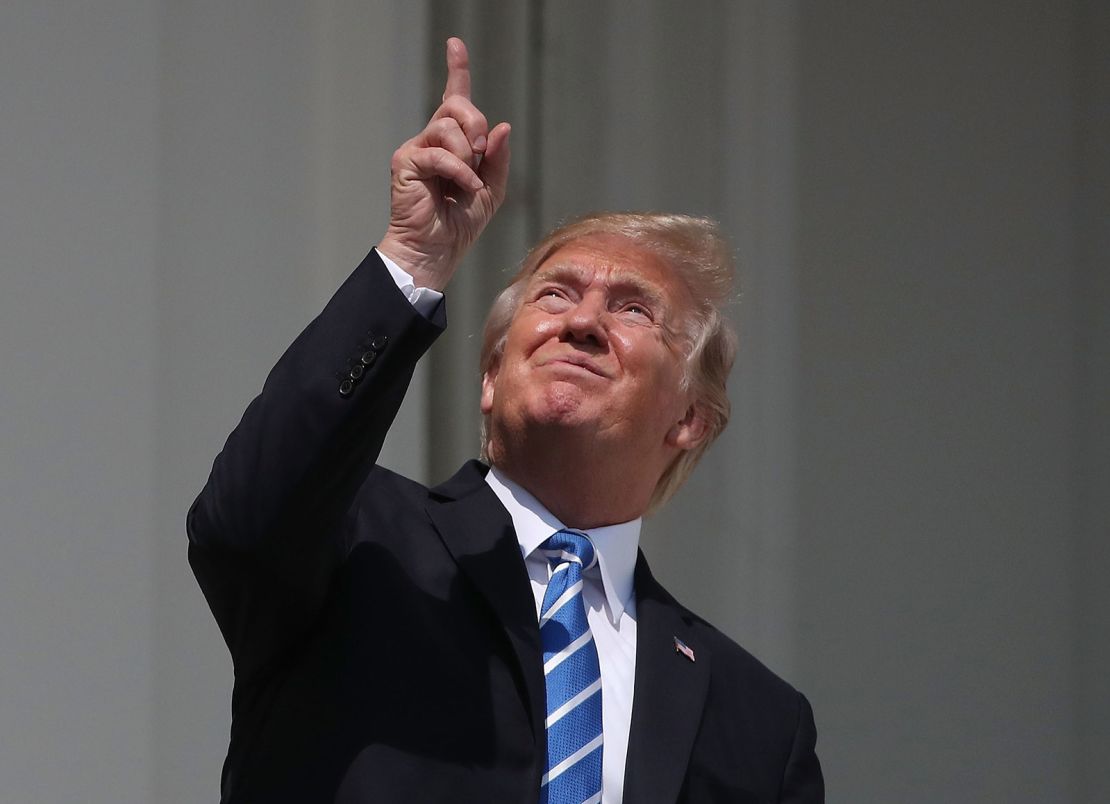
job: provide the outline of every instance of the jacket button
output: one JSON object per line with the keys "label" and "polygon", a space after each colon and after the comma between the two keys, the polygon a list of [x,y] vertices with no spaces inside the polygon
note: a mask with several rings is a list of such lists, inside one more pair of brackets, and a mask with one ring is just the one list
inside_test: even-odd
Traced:
{"label": "jacket button", "polygon": [[348,375],[350,380],[357,381],[361,379],[364,373],[364,366],[360,363],[356,363],[351,368]]}
{"label": "jacket button", "polygon": [[380,335],[372,338],[370,345],[374,351],[380,351],[385,348],[388,342],[388,336],[384,335]]}
{"label": "jacket button", "polygon": [[363,353],[360,358],[360,362],[365,366],[369,366],[373,364],[377,357],[377,352],[369,350]]}
{"label": "jacket button", "polygon": [[342,381],[339,387],[339,392],[340,396],[345,398],[350,396],[354,389],[354,382],[348,378]]}

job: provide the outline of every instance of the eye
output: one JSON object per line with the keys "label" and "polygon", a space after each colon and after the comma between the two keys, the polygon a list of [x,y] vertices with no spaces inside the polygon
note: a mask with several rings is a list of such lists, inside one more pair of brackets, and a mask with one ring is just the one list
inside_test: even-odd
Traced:
{"label": "eye", "polygon": [[546,286],[539,291],[536,296],[537,300],[554,299],[559,299],[566,298],[565,292],[561,289],[555,286]]}
{"label": "eye", "polygon": [[653,321],[652,311],[644,304],[637,302],[627,302],[619,310],[620,314],[630,320],[640,322],[649,322]]}
{"label": "eye", "polygon": [[539,308],[552,313],[558,312],[566,307],[569,302],[569,298],[567,293],[564,289],[554,285],[549,285],[541,288],[536,292],[533,303]]}

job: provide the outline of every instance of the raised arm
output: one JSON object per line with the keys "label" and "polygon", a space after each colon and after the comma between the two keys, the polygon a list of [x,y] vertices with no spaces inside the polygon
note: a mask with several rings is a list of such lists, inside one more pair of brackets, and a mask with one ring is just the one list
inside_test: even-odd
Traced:
{"label": "raised arm", "polygon": [[391,218],[387,232],[377,248],[414,276],[417,285],[442,290],[448,283],[463,255],[483,230],[505,198],[510,163],[509,125],[502,122],[489,131],[487,120],[471,100],[468,49],[460,39],[453,38],[447,41],[447,78],[442,103],[422,132],[399,147],[392,157]]}
{"label": "raised arm", "polygon": [[[308,626],[325,597],[332,574],[346,554],[344,523],[359,490],[370,476],[386,434],[403,399],[416,364],[446,324],[442,306],[427,319],[411,306],[375,253],[370,254],[280,358],[214,462],[210,478],[188,514],[190,561],[235,657],[238,674],[260,668]],[[485,119],[469,99],[469,72],[465,45],[455,38],[448,43],[448,76],[444,102],[422,132],[401,146],[393,157],[391,222],[379,248],[413,276],[418,286],[443,289],[466,249],[477,238],[504,198],[509,159],[507,124],[487,132]]]}

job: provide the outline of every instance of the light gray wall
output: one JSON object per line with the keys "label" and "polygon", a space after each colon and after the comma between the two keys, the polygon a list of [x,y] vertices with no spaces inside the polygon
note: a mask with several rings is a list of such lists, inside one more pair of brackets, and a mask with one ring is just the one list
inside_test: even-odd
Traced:
{"label": "light gray wall", "polygon": [[220,763],[226,748],[232,667],[185,562],[181,518],[206,477],[212,459],[282,348],[308,320],[314,268],[313,161],[314,57],[311,13],[301,4],[195,2],[162,6],[161,35],[159,350],[159,479],[157,548],[155,749],[164,760],[155,767],[157,801],[217,800]]}
{"label": "light gray wall", "polygon": [[99,4],[6,2],[0,13],[0,486],[0,796],[11,802],[150,801],[154,765],[152,704],[155,492],[159,369],[156,338],[158,38],[156,4],[147,0],[118,0]]}
{"label": "light gray wall", "polygon": [[805,5],[799,28],[799,524],[801,685],[813,693],[823,726],[824,756],[837,797],[847,801],[1039,802],[1074,800],[1075,778],[1069,757],[1077,690],[1073,677],[1076,607],[1073,418],[1077,398],[1074,189],[1078,117],[1074,93],[1075,7],[1032,3],[995,14],[984,4],[942,3],[925,6],[858,2],[848,10],[824,4]]}
{"label": "light gray wall", "polygon": [[[185,563],[184,515],[222,441],[280,351],[380,235],[386,221],[389,153],[422,123],[426,25],[423,6],[401,2],[115,2],[8,2],[0,12],[0,347],[4,379],[0,386],[0,772],[4,802],[174,802],[215,800],[228,733],[231,668],[217,631]],[[424,473],[424,405],[419,393],[390,440],[385,459],[405,472]]]}
{"label": "light gray wall", "polygon": [[564,215],[596,207],[676,207],[720,216],[740,256],[743,296],[735,311],[745,346],[731,383],[735,419],[690,486],[648,527],[644,542],[658,573],[684,599],[800,686],[814,701],[832,802],[1096,802],[1109,794],[1108,487],[1110,172],[1110,18],[1094,0],[1055,4],[698,2],[412,3],[111,0],[100,4],[12,2],[0,11],[0,638],[0,798],[13,801],[172,802],[215,800],[229,722],[230,661],[185,562],[184,515],[223,439],[276,356],[382,231],[388,156],[435,104],[443,33],[459,30],[472,42],[478,102],[514,124],[514,196],[449,301],[453,342],[432,356],[436,383],[420,372],[384,459],[416,477],[438,478],[476,445],[473,403],[472,340],[500,272],[534,233]]}
{"label": "light gray wall", "polygon": [[1076,160],[1074,165],[1078,279],[1073,286],[1077,333],[1075,351],[1078,386],[1073,434],[1076,462],[1073,468],[1073,492],[1077,507],[1078,548],[1075,552],[1076,621],[1073,626],[1076,730],[1072,736],[1070,761],[1076,772],[1076,801],[1096,801],[1110,793],[1110,678],[1110,479],[1110,236],[1110,4],[1087,0],[1080,4],[1075,26],[1076,46]]}

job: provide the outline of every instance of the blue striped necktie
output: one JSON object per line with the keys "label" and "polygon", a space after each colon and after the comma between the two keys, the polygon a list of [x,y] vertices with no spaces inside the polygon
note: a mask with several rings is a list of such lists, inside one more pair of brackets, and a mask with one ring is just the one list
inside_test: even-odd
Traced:
{"label": "blue striped necktie", "polygon": [[602,723],[601,682],[598,655],[588,623],[582,594],[584,570],[596,563],[595,549],[585,534],[561,529],[539,546],[552,566],[552,573],[541,608],[540,627],[547,695],[547,761],[541,787],[541,804],[596,804],[601,801],[602,778]]}

